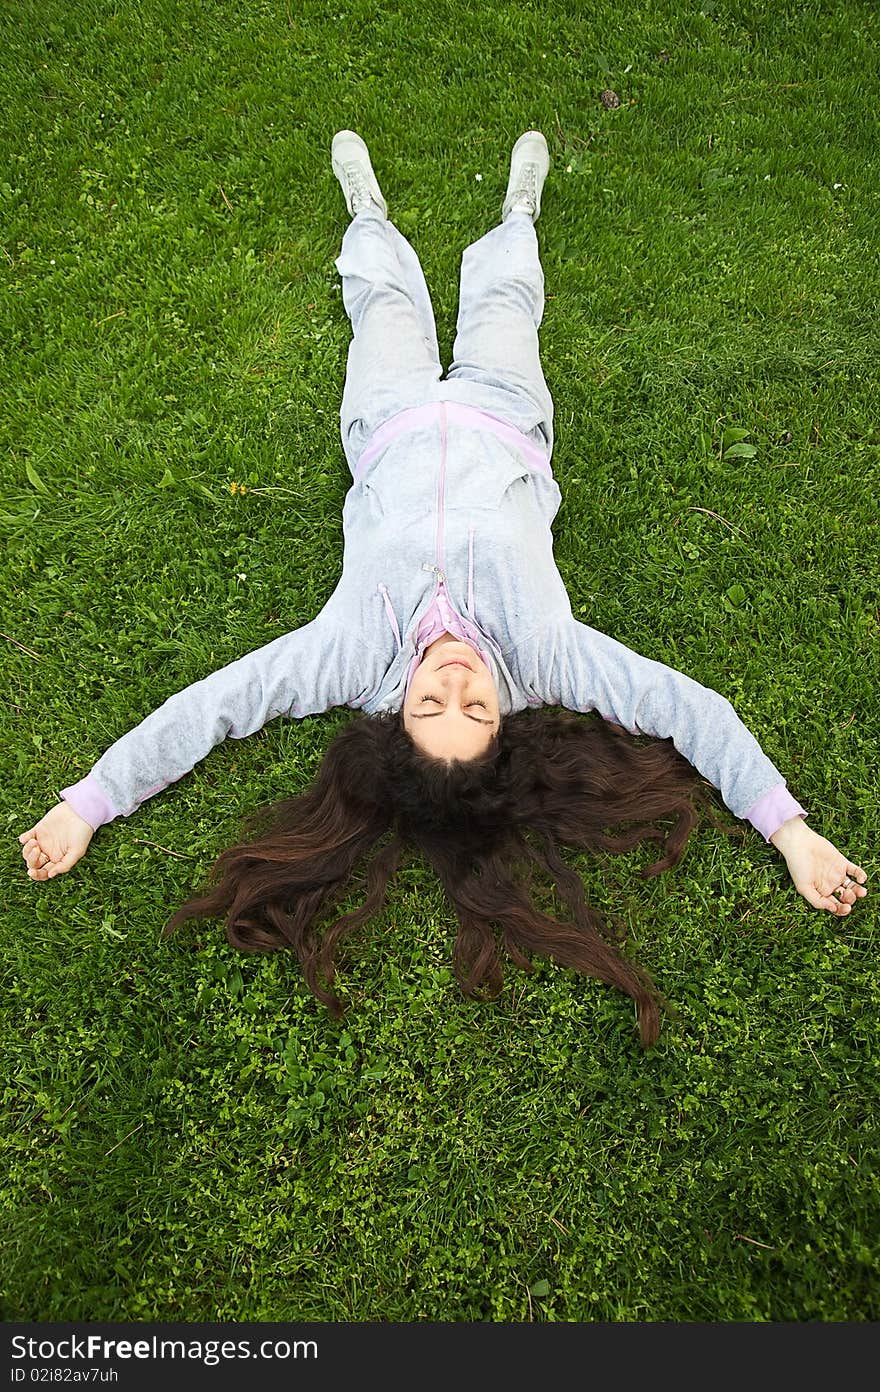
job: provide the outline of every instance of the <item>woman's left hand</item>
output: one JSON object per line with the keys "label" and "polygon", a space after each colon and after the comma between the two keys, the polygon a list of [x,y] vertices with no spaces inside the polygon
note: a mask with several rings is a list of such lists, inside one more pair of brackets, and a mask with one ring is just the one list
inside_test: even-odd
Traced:
{"label": "woman's left hand", "polygon": [[[867,894],[865,870],[850,860],[829,841],[814,831],[798,818],[798,827],[793,829],[787,838],[781,838],[778,847],[784,856],[792,879],[800,894],[814,907],[827,910],[839,916],[850,914],[852,905]],[[852,882],[844,887],[844,882],[848,877]]]}

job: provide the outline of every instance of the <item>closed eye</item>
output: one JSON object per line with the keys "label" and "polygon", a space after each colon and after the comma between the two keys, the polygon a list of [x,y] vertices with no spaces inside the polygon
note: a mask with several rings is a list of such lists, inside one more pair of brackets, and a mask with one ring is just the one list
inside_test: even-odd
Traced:
{"label": "closed eye", "polygon": [[[433,701],[439,704],[442,704],[438,698],[428,695],[424,695],[420,700],[420,704],[425,701]],[[487,709],[486,703],[480,700],[475,699],[467,703],[469,705],[478,705],[485,709]]]}

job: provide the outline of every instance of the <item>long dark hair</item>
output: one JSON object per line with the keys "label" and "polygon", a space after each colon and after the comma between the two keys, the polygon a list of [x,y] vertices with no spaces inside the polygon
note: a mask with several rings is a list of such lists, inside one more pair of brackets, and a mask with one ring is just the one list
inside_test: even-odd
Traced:
{"label": "long dark hair", "polygon": [[[599,717],[543,707],[506,716],[484,754],[470,760],[445,762],[421,752],[404,727],[401,712],[356,716],[332,739],[313,784],[303,793],[259,809],[241,824],[245,840],[218,855],[201,894],[188,900],[162,929],[166,936],[188,919],[226,916],[228,942],[249,953],[293,948],[309,988],[337,1019],[344,1009],[333,990],[337,946],[383,906],[388,882],[409,849],[422,854],[436,872],[458,915],[459,929],[453,952],[453,970],[465,996],[496,998],[503,984],[500,946],[518,967],[532,970],[531,954],[543,956],[621,989],[636,1002],[641,1043],[646,1049],[657,1040],[664,1001],[645,972],[621,951],[625,928],[608,924],[586,902],[582,878],[560,857],[559,842],[588,850],[624,853],[646,838],[665,842],[665,856],[640,870],[643,879],[676,865],[702,812],[720,831],[742,837],[744,828],[726,826],[713,815],[709,787],[670,741],[632,734]],[[341,896],[357,864],[388,832],[393,836],[367,864],[365,903],[318,930],[319,921]],[[572,918],[568,923],[539,911],[532,902],[530,862],[548,872]],[[675,817],[675,824],[664,832],[652,823]],[[514,880],[514,871],[525,868],[525,882]]]}

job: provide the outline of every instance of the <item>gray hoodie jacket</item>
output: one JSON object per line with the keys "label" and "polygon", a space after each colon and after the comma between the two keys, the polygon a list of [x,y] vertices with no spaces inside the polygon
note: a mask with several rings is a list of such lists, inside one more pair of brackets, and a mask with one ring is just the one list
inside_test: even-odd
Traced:
{"label": "gray hoodie jacket", "polygon": [[438,615],[482,655],[495,679],[502,716],[530,706],[557,705],[581,712],[593,711],[633,732],[669,739],[714,787],[735,816],[748,819],[768,839],[789,817],[808,815],[727,700],[716,691],[576,620],[554,559],[551,525],[562,500],[545,452],[529,437],[491,414],[463,404],[440,401],[397,413],[374,434],[361,455],[343,507],[344,553],[342,575],[332,595],[314,619],[177,692],[106,750],[83,779],[59,793],[94,829],[121,815],[128,817],[146,800],[182,777],[226,737],[245,738],[278,716],[303,717],[343,705],[371,714],[399,710]]}

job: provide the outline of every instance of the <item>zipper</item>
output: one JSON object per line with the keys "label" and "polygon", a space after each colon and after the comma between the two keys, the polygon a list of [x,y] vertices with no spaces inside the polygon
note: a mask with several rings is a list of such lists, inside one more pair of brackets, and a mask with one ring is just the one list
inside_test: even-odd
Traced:
{"label": "zipper", "polygon": [[447,444],[447,420],[445,403],[440,403],[441,421],[441,457],[437,490],[437,522],[435,551],[436,555],[435,563],[424,562],[421,568],[427,572],[434,572],[437,578],[432,603],[436,598],[440,588],[446,581],[444,566],[444,509]]}
{"label": "zipper", "polygon": [[447,449],[447,415],[445,402],[441,402],[441,454],[440,471],[438,485],[438,515],[436,557],[441,576],[445,568],[443,552],[444,540],[444,504]]}

